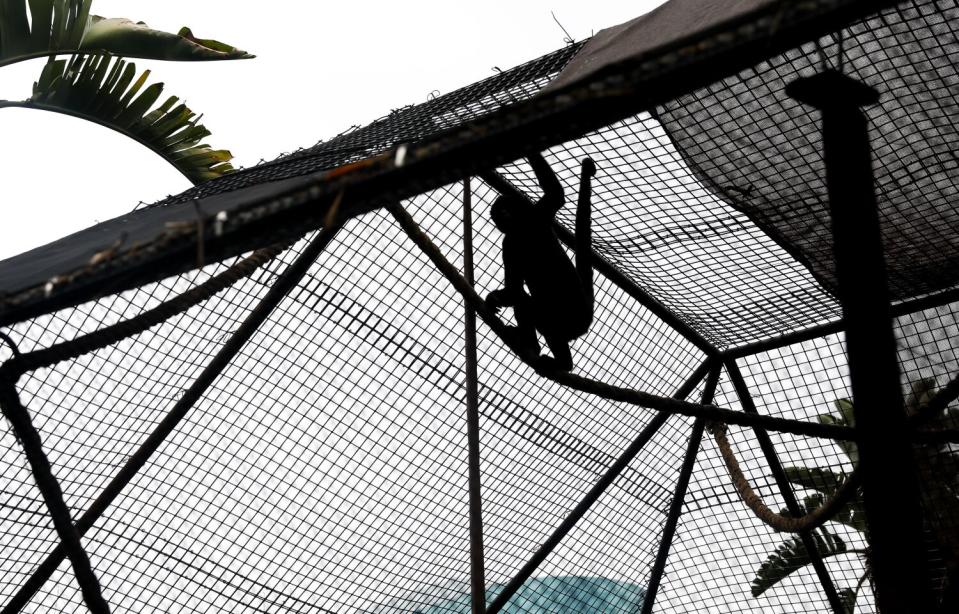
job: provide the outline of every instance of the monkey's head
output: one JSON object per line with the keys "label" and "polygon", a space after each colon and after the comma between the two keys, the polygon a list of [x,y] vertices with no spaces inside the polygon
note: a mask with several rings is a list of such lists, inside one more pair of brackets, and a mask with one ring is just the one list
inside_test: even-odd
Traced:
{"label": "monkey's head", "polygon": [[498,229],[506,235],[516,228],[517,223],[516,214],[517,209],[514,205],[512,196],[500,195],[493,203],[490,209],[490,217]]}

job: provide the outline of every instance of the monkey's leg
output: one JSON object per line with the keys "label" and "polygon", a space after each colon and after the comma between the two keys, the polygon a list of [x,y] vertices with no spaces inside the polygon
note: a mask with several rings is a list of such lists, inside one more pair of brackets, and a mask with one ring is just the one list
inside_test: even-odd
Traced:
{"label": "monkey's leg", "polygon": [[591,235],[591,178],[595,171],[595,167],[591,159],[587,158],[583,160],[581,173],[576,217],[575,240],[575,266],[587,303],[589,313],[593,313],[594,299]]}
{"label": "monkey's leg", "polygon": [[568,340],[549,335],[544,335],[547,344],[554,357],[540,356],[539,360],[545,367],[563,371],[571,371],[573,364]]}
{"label": "monkey's leg", "polygon": [[528,360],[535,358],[540,352],[539,342],[536,335],[534,307],[530,296],[523,292],[514,304],[514,315],[517,323],[516,327],[508,327],[513,337],[512,341],[518,346],[522,357]]}

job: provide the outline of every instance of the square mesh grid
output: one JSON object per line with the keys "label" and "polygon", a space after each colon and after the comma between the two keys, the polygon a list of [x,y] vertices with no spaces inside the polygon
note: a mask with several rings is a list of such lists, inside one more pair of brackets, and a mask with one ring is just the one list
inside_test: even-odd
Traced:
{"label": "square mesh grid", "polygon": [[[462,300],[383,212],[352,220],[84,540],[115,611],[464,612],[469,581]],[[571,195],[583,155],[596,159],[594,242],[598,254],[719,349],[768,339],[838,318],[839,305],[791,251],[740,211],[755,182],[737,176],[730,184],[710,182],[669,120],[677,105],[697,121],[687,129],[711,131],[707,117],[682,106],[695,102],[732,112],[737,123],[755,127],[760,151],[772,147],[761,129],[771,121],[759,98],[735,92],[775,73],[779,80],[798,74],[838,49],[839,39],[827,37],[656,111],[637,115],[546,152]],[[592,397],[539,378],[482,325],[479,331],[481,449],[488,587],[492,595],[510,579],[653,416],[653,412]],[[303,241],[247,280],[162,325],[82,358],[29,374],[19,383],[75,517],[83,512],[303,246]],[[671,417],[510,603],[511,611],[571,610],[634,611],[643,600],[693,421]],[[739,501],[714,443],[707,434],[701,444],[655,607],[661,612],[828,611],[820,581],[808,566],[756,598],[749,589],[758,567],[787,538],[763,525]],[[336,166],[451,127],[535,94],[580,48],[574,45],[450,95],[395,112],[371,126],[187,192],[156,206]],[[598,275],[596,324],[573,348],[574,362],[584,377],[668,396],[704,361],[703,353],[608,280]],[[759,413],[811,421],[849,395],[842,335],[834,334],[738,359]],[[855,27],[844,47],[855,72],[868,80],[905,64],[926,76],[932,47],[953,54],[952,3],[916,2]],[[57,541],[17,443],[5,423],[2,438],[0,597],[9,598]],[[225,267],[217,266],[16,325],[11,332],[23,351],[42,348],[132,316],[201,282]],[[957,303],[902,316],[896,321],[904,388],[928,377],[941,386],[959,372]],[[405,203],[445,254],[462,269],[462,185],[450,185]],[[499,237],[485,214],[496,193],[474,178],[476,286],[482,294],[502,284]],[[853,468],[843,449],[828,441],[771,433],[781,464],[848,472]],[[920,206],[952,215],[954,162],[931,154],[918,160],[933,171],[899,177],[878,173],[884,198],[908,182],[942,196]],[[750,483],[773,508],[783,500],[752,430],[733,426],[729,433]],[[942,493],[926,485],[929,549],[941,581],[959,514],[934,505]],[[863,574],[862,532],[829,523],[851,552],[827,560],[829,577],[840,589],[855,586]],[[33,611],[84,611],[71,570],[63,563],[28,607]],[[917,445],[924,483],[958,475],[954,445]],[[539,192],[524,161],[501,169],[505,177],[534,197]],[[865,63],[879,44],[901,36],[903,57]],[[933,117],[921,125],[935,147],[949,147],[950,133]],[[716,392],[717,405],[742,409],[738,395],[724,375]],[[906,88],[895,95],[918,114],[928,100]],[[821,212],[802,212],[812,235],[829,231]],[[856,612],[873,612],[870,583],[864,583]],[[949,224],[927,231],[937,246],[954,235]],[[587,603],[571,578],[594,578]],[[926,233],[918,214],[902,223],[911,231]],[[898,140],[879,142],[880,154],[894,155]],[[787,168],[786,176],[813,180],[804,171]],[[696,136],[708,160],[719,154]],[[572,230],[572,206],[558,220]],[[940,279],[920,287],[930,291],[949,283]],[[813,120],[807,114],[789,117],[804,126]]]}

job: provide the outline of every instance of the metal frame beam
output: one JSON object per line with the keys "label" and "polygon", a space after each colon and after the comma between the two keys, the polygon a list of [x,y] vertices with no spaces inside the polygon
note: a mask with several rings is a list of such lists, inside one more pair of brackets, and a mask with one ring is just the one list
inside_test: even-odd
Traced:
{"label": "metal frame beam", "polygon": [[[380,207],[384,201],[397,201],[459,180],[466,174],[498,165],[528,153],[571,140],[712,83],[770,57],[817,38],[894,4],[894,0],[833,0],[829,2],[758,2],[757,8],[707,30],[677,39],[648,53],[620,62],[563,88],[548,91],[408,144],[397,145],[387,158],[402,160],[400,165],[371,157],[357,163],[348,173],[338,169],[274,191],[236,209],[217,237],[210,231],[204,246],[208,259],[223,259],[261,244],[265,228],[273,232],[270,244],[320,226],[328,211],[322,204],[331,195],[346,190],[351,196],[350,206],[340,212],[346,218]],[[194,268],[197,233],[185,233],[163,249],[128,250],[45,298],[38,287],[24,292],[16,304],[0,310],[0,325],[12,323]]]}
{"label": "metal frame beam", "polygon": [[[731,348],[722,353],[724,359],[744,357],[781,348],[845,331],[846,327],[845,321],[841,319],[836,321],[830,322],[771,338]],[[891,307],[890,312],[892,317],[899,317],[920,311],[949,304],[959,299],[959,288],[953,288],[926,296],[901,302]]]}
{"label": "metal frame beam", "polygon": [[791,82],[786,89],[788,95],[821,111],[824,160],[840,301],[846,326],[846,345],[858,440],[859,466],[863,479],[863,500],[870,541],[872,576],[875,582],[877,607],[884,614],[932,611],[933,600],[924,549],[918,475],[904,410],[878,207],[875,195],[872,156],[867,117],[860,108],[878,102],[879,93],[862,83],[832,70]]}
{"label": "metal frame beam", "polygon": [[[464,326],[465,330],[466,396],[466,414],[468,450],[469,520],[471,574],[471,610],[473,614],[483,614],[486,608],[485,591],[485,562],[483,542],[482,504],[481,483],[479,405],[478,400],[478,371],[476,325],[476,316],[469,304],[465,304]],[[472,193],[470,179],[468,176],[463,183],[463,209],[464,275],[470,286],[474,285],[472,226]]]}
{"label": "metal frame beam", "polygon": [[[684,504],[689,482],[699,449],[706,421],[701,418],[696,418],[688,442],[683,464],[680,470],[669,511],[664,524],[663,532],[647,585],[641,614],[651,614],[674,536]],[[717,362],[712,365],[701,400],[704,405],[712,402],[722,366]]]}
{"label": "metal frame beam", "polygon": [[[77,531],[82,536],[92,527],[167,438],[173,432],[190,410],[264,322],[276,307],[307,273],[310,267],[336,234],[336,228],[323,229],[276,280],[273,285],[226,342],[152,432],[75,523]],[[51,576],[67,554],[59,543],[47,556],[4,607],[0,614],[12,614],[20,611]]]}

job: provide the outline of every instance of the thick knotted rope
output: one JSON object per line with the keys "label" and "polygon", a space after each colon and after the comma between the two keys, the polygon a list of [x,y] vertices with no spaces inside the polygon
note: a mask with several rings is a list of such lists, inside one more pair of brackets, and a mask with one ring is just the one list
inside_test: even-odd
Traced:
{"label": "thick knotted rope", "polygon": [[755,492],[744,475],[726,434],[727,428],[725,423],[713,423],[707,425],[707,429],[712,435],[717,444],[732,481],[741,499],[760,520],[777,531],[795,533],[809,531],[820,526],[838,512],[856,493],[860,485],[860,478],[858,470],[853,471],[834,494],[825,500],[823,504],[801,517],[779,514],[768,507]]}
{"label": "thick knotted rope", "polygon": [[[776,513],[766,506],[750,485],[741,468],[726,434],[727,424],[714,422],[708,428],[719,448],[720,452],[733,483],[741,499],[758,518],[771,527],[780,532],[799,532],[808,531],[818,527],[828,520],[853,498],[861,484],[861,476],[858,468],[854,469],[835,493],[824,501],[822,505],[802,517],[794,517]],[[952,402],[959,396],[959,375],[939,390],[934,397],[914,414],[908,417],[908,426],[915,428],[937,416]]]}

